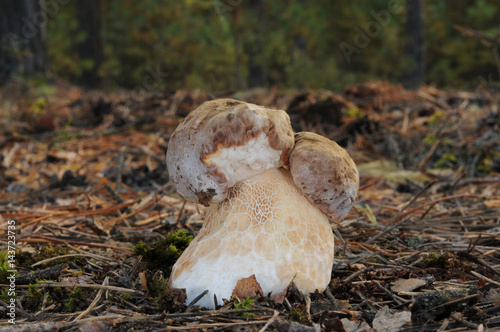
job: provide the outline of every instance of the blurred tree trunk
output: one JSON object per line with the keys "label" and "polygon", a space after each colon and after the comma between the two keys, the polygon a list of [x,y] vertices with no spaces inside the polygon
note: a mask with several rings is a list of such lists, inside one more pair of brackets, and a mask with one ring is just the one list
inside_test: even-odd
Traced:
{"label": "blurred tree trunk", "polygon": [[405,81],[405,87],[411,89],[417,89],[422,84],[425,73],[425,47],[424,24],[424,0],[407,0],[407,27],[408,39],[407,54],[411,61],[408,73],[408,76]]}
{"label": "blurred tree trunk", "polygon": [[264,43],[264,39],[266,16],[265,8],[263,0],[250,0],[249,4],[252,15],[253,13],[254,32],[251,36],[252,40],[248,43],[246,51],[249,59],[248,64],[248,78],[247,80],[249,88],[261,86],[264,86],[266,82],[265,58],[264,49],[265,51]]}
{"label": "blurred tree trunk", "polygon": [[47,43],[46,26],[48,18],[46,13],[44,0],[0,0],[0,84],[4,84],[10,77],[13,73],[18,72],[28,75],[35,75],[37,74],[46,75],[48,68]]}
{"label": "blurred tree trunk", "polygon": [[100,84],[99,70],[103,60],[103,48],[101,34],[102,29],[101,18],[101,12],[100,1],[88,0],[77,0],[76,3],[77,16],[80,29],[84,32],[85,36],[83,40],[78,45],[79,58],[84,67],[79,79],[79,83],[88,87],[94,87]]}

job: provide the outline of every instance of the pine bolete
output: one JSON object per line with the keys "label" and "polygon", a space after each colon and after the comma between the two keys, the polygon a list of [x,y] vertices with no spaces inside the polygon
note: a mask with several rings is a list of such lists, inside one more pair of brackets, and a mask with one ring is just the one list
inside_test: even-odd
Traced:
{"label": "pine bolete", "polygon": [[330,281],[334,250],[334,240],[328,217],[338,221],[342,220],[355,203],[359,186],[359,175],[356,166],[345,150],[333,142],[319,135],[305,132],[293,134],[289,117],[285,112],[229,99],[208,101],[189,114],[172,134],[167,153],[168,172],[178,191],[187,200],[207,206],[204,224],[199,233],[175,264],[170,279],[170,287],[186,289],[188,303],[204,291],[209,292],[197,302],[204,307],[215,308],[214,293],[219,304],[230,298],[238,281],[254,275],[264,294],[283,292],[292,280],[301,292],[307,294],[316,290],[323,291]]}

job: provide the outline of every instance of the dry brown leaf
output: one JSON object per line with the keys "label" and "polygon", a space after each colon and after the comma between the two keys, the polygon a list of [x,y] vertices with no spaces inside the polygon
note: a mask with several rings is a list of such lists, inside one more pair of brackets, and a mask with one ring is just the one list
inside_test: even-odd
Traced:
{"label": "dry brown leaf", "polygon": [[262,289],[260,285],[256,279],[254,274],[249,277],[240,279],[237,283],[231,295],[240,298],[238,299],[243,299],[260,295],[264,295]]}
{"label": "dry brown leaf", "polygon": [[397,293],[402,292],[410,292],[414,290],[427,284],[428,283],[424,280],[419,279],[415,278],[411,278],[409,279],[400,279],[396,280],[394,284],[391,288],[392,291]]}

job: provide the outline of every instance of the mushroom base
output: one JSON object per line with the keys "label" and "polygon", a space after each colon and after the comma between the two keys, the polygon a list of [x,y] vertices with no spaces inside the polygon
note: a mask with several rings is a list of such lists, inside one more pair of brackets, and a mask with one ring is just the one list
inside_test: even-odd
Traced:
{"label": "mushroom base", "polygon": [[265,295],[279,293],[285,290],[292,280],[301,292],[306,293],[324,290],[330,281],[333,262],[334,246],[333,234],[327,216],[309,202],[296,187],[288,170],[281,168],[268,170],[261,174],[239,183],[229,190],[227,199],[208,207],[204,224],[198,235],[184,252],[174,266],[170,280],[171,288],[186,288],[187,304],[204,291],[209,291],[197,304],[209,308],[215,308],[214,293],[220,306],[224,299],[230,299],[237,282],[254,274]]}

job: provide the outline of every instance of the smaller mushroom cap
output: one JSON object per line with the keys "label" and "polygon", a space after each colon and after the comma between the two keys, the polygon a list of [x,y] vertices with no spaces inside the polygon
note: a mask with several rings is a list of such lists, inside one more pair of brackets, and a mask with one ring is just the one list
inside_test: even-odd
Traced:
{"label": "smaller mushroom cap", "polygon": [[275,168],[285,165],[288,160],[289,151],[293,148],[294,141],[293,132],[288,115],[283,110],[274,110],[252,104],[230,99],[220,99],[206,102],[188,115],[172,134],[167,152],[167,164],[169,175],[176,186],[178,192],[187,200],[208,206],[209,203],[222,201],[226,198],[228,189],[240,181],[246,180],[271,168]]}
{"label": "smaller mushroom cap", "polygon": [[335,221],[341,221],[354,206],[359,188],[359,175],[357,167],[347,152],[336,143],[320,135],[309,132],[295,133],[295,145],[289,157],[290,169],[294,182],[306,198],[323,212]]}

